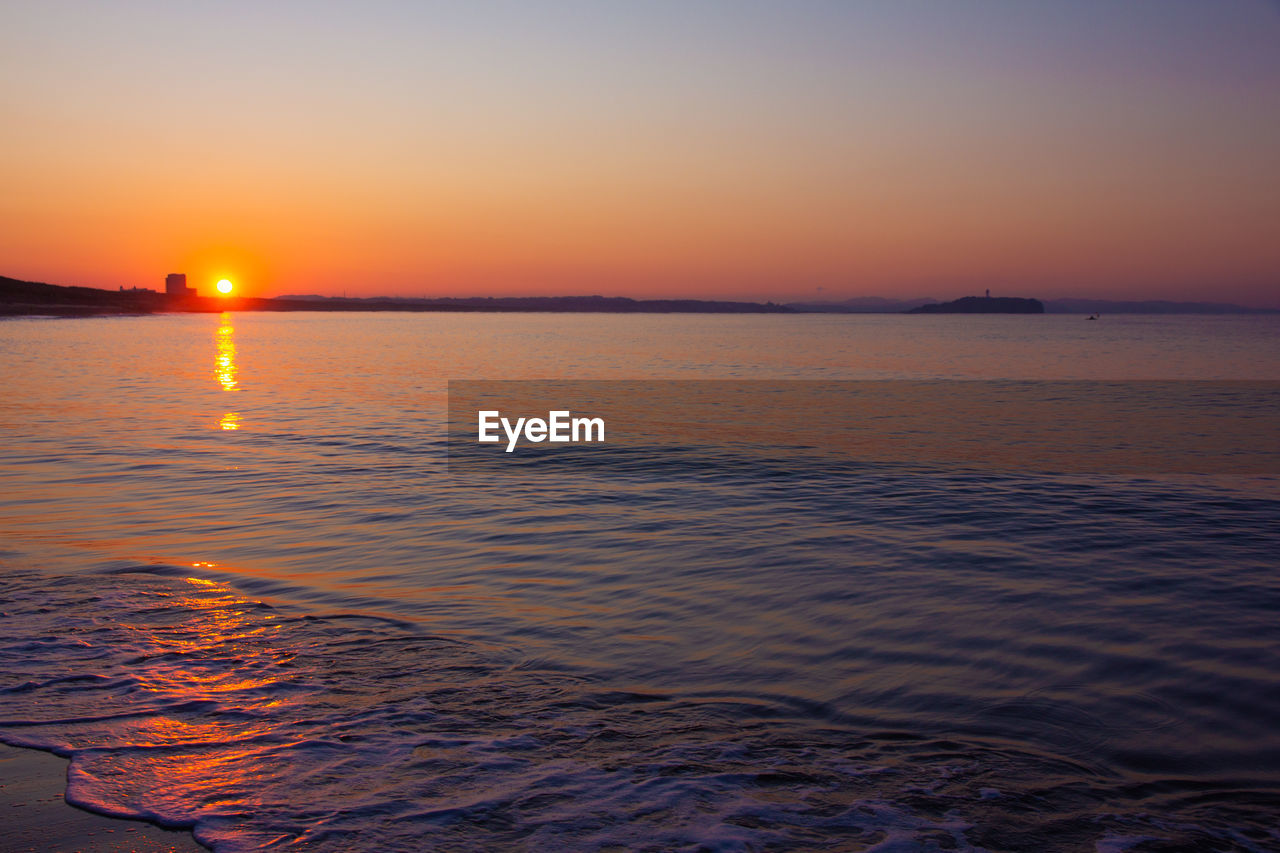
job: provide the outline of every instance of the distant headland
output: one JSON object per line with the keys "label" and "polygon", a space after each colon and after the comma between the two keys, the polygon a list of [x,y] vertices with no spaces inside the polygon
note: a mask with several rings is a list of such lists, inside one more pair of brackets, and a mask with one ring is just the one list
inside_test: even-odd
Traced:
{"label": "distant headland", "polygon": [[1013,314],[1042,314],[1046,312],[1043,303],[1033,298],[1009,297],[992,297],[988,295],[983,297],[969,296],[948,302],[918,306],[907,311],[910,314],[981,314],[990,313]]}

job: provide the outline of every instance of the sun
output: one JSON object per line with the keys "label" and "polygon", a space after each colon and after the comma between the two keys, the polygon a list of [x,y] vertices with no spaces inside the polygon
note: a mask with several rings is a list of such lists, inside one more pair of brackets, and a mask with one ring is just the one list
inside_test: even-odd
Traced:
{"label": "sun", "polygon": [[233,285],[231,281],[226,279],[223,279],[217,282],[216,287],[219,293],[226,295],[226,294],[230,294],[233,289]]}

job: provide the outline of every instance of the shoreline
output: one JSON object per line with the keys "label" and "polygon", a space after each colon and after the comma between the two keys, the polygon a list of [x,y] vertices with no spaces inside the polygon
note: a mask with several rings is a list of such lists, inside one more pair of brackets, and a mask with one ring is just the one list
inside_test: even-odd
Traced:
{"label": "shoreline", "polygon": [[5,849],[16,852],[77,851],[81,853],[208,853],[188,830],[170,830],[145,821],[104,816],[70,804],[65,800],[68,760],[49,752],[0,743],[0,811],[4,816]]}

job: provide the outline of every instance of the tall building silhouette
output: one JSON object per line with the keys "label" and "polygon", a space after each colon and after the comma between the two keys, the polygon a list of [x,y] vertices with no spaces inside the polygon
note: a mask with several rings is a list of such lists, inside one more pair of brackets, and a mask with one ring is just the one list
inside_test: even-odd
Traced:
{"label": "tall building silhouette", "polygon": [[170,295],[185,296],[194,296],[197,291],[193,288],[186,287],[186,275],[181,273],[171,273],[166,276],[165,285],[165,292]]}

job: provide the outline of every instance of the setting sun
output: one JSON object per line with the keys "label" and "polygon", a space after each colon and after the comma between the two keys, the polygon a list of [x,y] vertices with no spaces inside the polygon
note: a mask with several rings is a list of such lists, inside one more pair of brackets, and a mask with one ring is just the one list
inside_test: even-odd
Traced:
{"label": "setting sun", "polygon": [[226,295],[231,293],[233,286],[232,282],[226,279],[222,279],[217,283],[216,287],[219,293]]}

